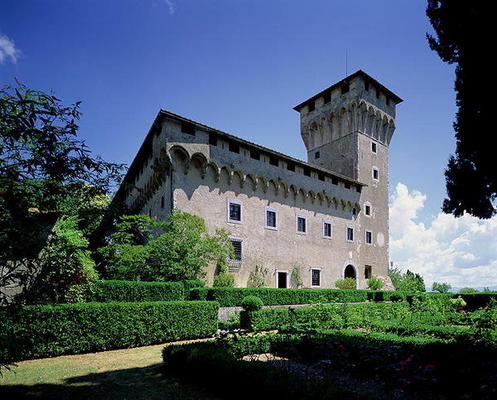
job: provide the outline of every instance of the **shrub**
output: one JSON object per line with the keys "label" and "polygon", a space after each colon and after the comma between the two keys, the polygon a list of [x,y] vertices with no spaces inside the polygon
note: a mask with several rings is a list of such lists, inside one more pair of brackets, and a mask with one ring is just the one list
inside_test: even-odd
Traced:
{"label": "shrub", "polygon": [[206,337],[214,334],[217,329],[218,304],[214,302],[182,302],[108,303],[91,303],[27,306],[12,314],[6,309],[0,310],[1,329],[8,337],[13,338],[12,345],[4,351],[4,356],[16,360],[58,356],[62,354],[74,354],[140,346],[161,343],[168,341]]}
{"label": "shrub", "polygon": [[303,281],[301,275],[301,270],[299,266],[295,266],[292,270],[290,280],[291,286],[296,289],[300,289],[303,285]]}
{"label": "shrub", "polygon": [[356,289],[356,280],[353,278],[343,278],[345,279],[340,279],[336,281],[335,282],[335,286],[339,289]]}
{"label": "shrub", "polygon": [[446,283],[442,283],[434,282],[432,285],[432,290],[441,293],[448,293],[451,288],[452,288],[450,284]]}
{"label": "shrub", "polygon": [[424,292],[426,291],[423,277],[408,270],[404,273],[398,268],[389,268],[388,274],[394,286],[395,290],[399,291],[412,292]]}
{"label": "shrub", "polygon": [[373,276],[371,278],[367,280],[368,288],[372,290],[379,290],[383,288],[384,284],[384,283],[380,278]]}
{"label": "shrub", "polygon": [[178,301],[185,300],[186,294],[183,282],[151,282],[129,281],[107,280],[101,280],[93,284],[92,290],[87,297],[87,301],[102,302],[131,302],[154,301]]}
{"label": "shrub", "polygon": [[384,304],[332,305],[322,305],[306,307],[290,308],[276,308],[278,309],[265,308],[258,311],[243,311],[241,314],[241,327],[256,330],[265,330],[280,329],[284,326],[289,326],[297,324],[309,324],[314,327],[329,328],[358,327],[362,327],[366,326],[374,321],[401,317],[408,312],[408,305],[404,303],[386,303]]}
{"label": "shrub", "polygon": [[223,272],[222,272],[217,275],[214,278],[213,286],[218,287],[226,287],[233,288],[235,285],[235,279],[234,275],[229,273]]}
{"label": "shrub", "polygon": [[183,284],[183,285],[186,291],[186,293],[188,293],[190,289],[195,288],[205,287],[205,282],[201,280],[184,280],[180,282]]}
{"label": "shrub", "polygon": [[383,302],[383,293],[388,300],[389,293],[395,292],[374,292],[362,290],[349,290],[345,291],[336,289],[288,289],[266,288],[195,288],[190,291],[190,300],[209,300],[218,301],[222,307],[227,307],[240,306],[243,299],[247,296],[252,295],[261,298],[265,305],[281,305],[304,304],[327,303],[356,302],[363,302],[369,299],[373,301],[376,296]]}
{"label": "shrub", "polygon": [[457,309],[461,309],[467,305],[466,301],[460,296],[456,297],[458,298],[454,298],[450,299],[450,301],[453,307]]}
{"label": "shrub", "polygon": [[257,265],[256,264],[255,270],[250,273],[248,283],[248,287],[253,288],[261,288],[266,287],[267,283],[267,278],[269,274],[269,272],[268,268]]}
{"label": "shrub", "polygon": [[241,304],[245,311],[256,311],[261,309],[264,304],[262,300],[259,297],[255,296],[247,296],[243,299]]}

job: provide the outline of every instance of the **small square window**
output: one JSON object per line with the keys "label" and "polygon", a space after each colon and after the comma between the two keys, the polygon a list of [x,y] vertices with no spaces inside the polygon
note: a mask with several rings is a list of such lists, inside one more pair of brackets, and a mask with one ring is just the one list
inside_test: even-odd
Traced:
{"label": "small square window", "polygon": [[345,189],[350,189],[350,187],[351,187],[349,182],[344,182],[344,185]]}
{"label": "small square window", "polygon": [[305,167],[304,166],[303,172],[305,176],[309,176],[309,178],[311,174],[310,169],[311,168]]}
{"label": "small square window", "polygon": [[210,133],[209,136],[209,144],[213,146],[217,146],[217,135],[213,133]]}
{"label": "small square window", "polygon": [[372,276],[372,266],[368,265],[366,265],[365,268],[365,274],[364,272],[365,279],[370,279]]}
{"label": "small square window", "polygon": [[323,237],[326,238],[331,238],[332,234],[332,226],[331,222],[327,221],[324,221],[323,224]]}
{"label": "small square window", "polygon": [[341,90],[341,94],[345,94],[345,93],[349,92],[349,83],[344,83],[343,85],[342,83]]}
{"label": "small square window", "polygon": [[229,151],[236,153],[239,153],[240,151],[239,143],[238,143],[234,141],[229,141]]}
{"label": "small square window", "polygon": [[372,176],[374,180],[379,180],[379,172],[378,168],[374,167],[373,166],[372,172]]}
{"label": "small square window", "polygon": [[195,135],[195,125],[191,123],[186,122],[182,122],[181,125],[181,132],[184,133],[192,135]]}
{"label": "small square window", "polygon": [[319,159],[320,157],[320,151],[316,151],[314,155],[315,159]]}
{"label": "small square window", "polygon": [[377,144],[375,142],[371,142],[371,150],[373,153],[377,153]]}
{"label": "small square window", "polygon": [[305,233],[307,232],[306,219],[305,217],[297,216],[297,226],[296,226],[298,234],[299,233]]}
{"label": "small square window", "polygon": [[369,91],[370,84],[368,84],[370,83],[366,81],[365,84],[365,90],[368,91]]}
{"label": "small square window", "polygon": [[309,112],[314,111],[315,109],[315,102],[313,101],[309,103],[308,108]]}
{"label": "small square window", "polygon": [[269,164],[274,166],[278,166],[279,164],[279,162],[278,157],[274,156],[270,156],[269,159]]}
{"label": "small square window", "polygon": [[287,162],[287,169],[290,171],[295,172],[295,164],[291,162]]}
{"label": "small square window", "polygon": [[365,205],[364,212],[366,216],[371,216],[371,206],[369,205]]}
{"label": "small square window", "polygon": [[354,240],[354,228],[352,227],[347,227],[346,236],[346,240],[349,242],[353,242]]}
{"label": "small square window", "polygon": [[329,91],[325,93],[323,97],[324,104],[326,104],[330,102],[331,100],[331,92]]}
{"label": "small square window", "polygon": [[320,287],[321,285],[320,277],[321,273],[321,270],[317,269],[311,269],[311,286],[314,287]]}
{"label": "small square window", "polygon": [[260,153],[259,151],[254,149],[250,149],[250,156],[251,158],[256,160],[260,160]]}
{"label": "small square window", "polygon": [[229,211],[228,209],[229,215],[229,221],[232,222],[241,222],[242,218],[241,202],[229,201]]}
{"label": "small square window", "polygon": [[371,245],[372,243],[372,232],[370,231],[365,231],[365,240],[366,244],[367,244]]}
{"label": "small square window", "polygon": [[231,260],[229,261],[240,262],[242,261],[242,240],[240,239],[231,239],[231,241],[233,248],[233,257],[229,259]]}
{"label": "small square window", "polygon": [[266,227],[272,229],[276,229],[277,225],[277,214],[275,210],[271,209],[266,209]]}
{"label": "small square window", "polygon": [[336,177],[332,177],[332,184],[334,185],[338,185],[338,179]]}

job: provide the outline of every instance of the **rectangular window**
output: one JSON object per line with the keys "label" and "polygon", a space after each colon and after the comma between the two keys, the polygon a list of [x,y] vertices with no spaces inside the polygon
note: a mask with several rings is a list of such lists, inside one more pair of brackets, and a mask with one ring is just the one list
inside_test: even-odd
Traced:
{"label": "rectangular window", "polygon": [[365,215],[367,216],[371,216],[371,206],[369,205],[365,205]]}
{"label": "rectangular window", "polygon": [[370,279],[372,276],[372,266],[368,265],[366,265],[365,268],[365,274],[364,272],[365,279]]}
{"label": "rectangular window", "polygon": [[344,83],[343,85],[342,83],[341,90],[341,94],[344,94],[348,92],[349,90],[349,83]]}
{"label": "rectangular window", "polygon": [[229,202],[228,211],[229,215],[228,216],[228,220],[231,222],[236,222],[240,223],[242,220],[242,207],[241,202],[230,200]]}
{"label": "rectangular window", "polygon": [[318,178],[319,180],[324,181],[325,179],[325,177],[323,173],[318,173]]}
{"label": "rectangular window", "polygon": [[275,156],[271,156],[270,155],[269,160],[270,165],[277,166],[279,165],[278,159],[279,158]]}
{"label": "rectangular window", "polygon": [[250,156],[251,158],[256,160],[260,160],[260,152],[258,150],[252,149],[250,151]]}
{"label": "rectangular window", "polygon": [[349,182],[344,182],[344,185],[345,189],[350,189],[350,187],[351,187]]}
{"label": "rectangular window", "polygon": [[321,271],[322,270],[316,269],[311,269],[311,286],[314,287],[320,287],[321,285],[320,277]]}
{"label": "rectangular window", "polygon": [[161,209],[164,209],[165,205],[165,199],[163,195],[161,198]]}
{"label": "rectangular window", "polygon": [[291,162],[287,162],[287,169],[290,171],[295,172],[295,164]]}
{"label": "rectangular window", "polygon": [[297,216],[296,227],[298,233],[305,233],[307,232],[306,228],[306,217],[298,216]]}
{"label": "rectangular window", "polygon": [[377,153],[377,144],[375,142],[371,142],[371,150],[373,153]]}
{"label": "rectangular window", "polygon": [[236,153],[239,153],[240,150],[239,143],[236,142],[231,140],[230,142],[229,140],[229,151]]}
{"label": "rectangular window", "polygon": [[332,184],[337,185],[338,185],[338,179],[336,177],[332,177]]}
{"label": "rectangular window", "polygon": [[191,123],[186,122],[182,122],[181,125],[181,132],[184,133],[192,135],[195,135],[195,125]]}
{"label": "rectangular window", "polygon": [[314,111],[315,109],[315,102],[313,101],[311,102],[310,102],[308,106],[309,112]]}
{"label": "rectangular window", "polygon": [[329,103],[331,100],[331,92],[329,91],[325,93],[323,97],[324,103],[325,104]]}
{"label": "rectangular window", "polygon": [[305,176],[309,176],[309,178],[311,174],[310,169],[311,168],[305,167],[304,166],[303,172]]}
{"label": "rectangular window", "polygon": [[374,180],[379,180],[379,172],[378,168],[374,167],[373,166],[372,172],[372,176]]}
{"label": "rectangular window", "polygon": [[213,146],[217,146],[217,135],[213,133],[210,133],[209,136],[209,144]]}
{"label": "rectangular window", "polygon": [[376,98],[379,99],[380,97],[380,91],[378,88],[376,91]]}
{"label": "rectangular window", "polygon": [[269,209],[266,209],[266,227],[272,229],[276,229],[277,227],[277,215],[276,210],[267,208]]}
{"label": "rectangular window", "polygon": [[230,261],[241,262],[242,260],[242,240],[240,239],[231,239],[231,242],[233,246],[233,256],[230,260]]}
{"label": "rectangular window", "polygon": [[354,228],[352,227],[347,227],[346,236],[346,240],[349,242],[353,242],[354,240]]}
{"label": "rectangular window", "polygon": [[369,91],[370,84],[368,84],[370,83],[366,81],[365,84],[365,90],[368,91]]}
{"label": "rectangular window", "polygon": [[366,244],[367,244],[371,245],[372,243],[372,232],[367,230],[366,232],[365,230],[365,240]]}
{"label": "rectangular window", "polygon": [[316,151],[314,155],[315,159],[319,159],[320,157],[320,151]]}
{"label": "rectangular window", "polygon": [[323,237],[326,238],[331,238],[332,234],[332,226],[331,222],[327,221],[323,221]]}

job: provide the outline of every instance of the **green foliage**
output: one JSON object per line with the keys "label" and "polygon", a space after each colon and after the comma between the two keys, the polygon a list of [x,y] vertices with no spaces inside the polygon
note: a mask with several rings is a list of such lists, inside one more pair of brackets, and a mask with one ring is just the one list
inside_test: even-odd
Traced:
{"label": "green foliage", "polygon": [[218,287],[227,287],[231,288],[235,286],[235,278],[233,274],[232,274],[224,272],[220,273],[214,277],[213,286]]}
{"label": "green foliage", "polygon": [[303,281],[301,275],[301,268],[298,266],[294,266],[291,273],[290,280],[291,286],[296,289],[300,289],[303,285]]}
{"label": "green foliage", "polygon": [[[0,237],[0,266],[3,271],[0,277],[0,287],[21,283],[25,292],[30,285],[26,285],[41,268],[38,256],[57,217],[65,211],[67,200],[82,192],[91,192],[90,197],[104,196],[112,185],[121,179],[122,165],[108,163],[97,157],[93,157],[83,141],[78,139],[79,102],[65,107],[55,96],[30,89],[19,83],[15,86],[7,85],[0,89],[0,223],[2,230]],[[6,298],[6,292],[0,290],[0,304],[7,304],[11,299]],[[77,212],[69,214],[83,221],[82,207]],[[91,226],[79,226],[86,233]],[[28,292],[20,298],[32,297]]]}
{"label": "green foliage", "polygon": [[477,342],[483,342],[497,345],[497,302],[493,298],[489,305],[474,312],[471,316],[471,326],[473,339]]}
{"label": "green foliage", "polygon": [[353,278],[343,278],[345,279],[340,279],[336,281],[335,282],[335,286],[339,289],[343,289],[341,290],[347,289],[349,290],[356,289],[356,280]]}
{"label": "green foliage", "polygon": [[289,308],[276,308],[278,309],[265,308],[258,311],[249,312],[245,311],[241,313],[241,321],[242,327],[249,328],[256,330],[265,330],[280,329],[286,326],[291,326],[297,324],[309,324],[314,327],[326,328],[361,327],[367,326],[372,321],[398,318],[408,313],[408,305],[405,303],[386,303],[384,304],[335,305],[320,305],[307,307]]}
{"label": "green foliage", "polygon": [[195,288],[205,287],[205,282],[201,280],[185,280],[181,281],[185,289],[186,293],[189,293],[189,290]]}
{"label": "green foliage", "polygon": [[266,288],[215,288],[195,288],[190,291],[190,299],[195,300],[209,300],[218,301],[224,307],[240,306],[243,299],[247,296],[256,296],[262,299],[265,305],[281,305],[304,304],[344,302],[361,302],[369,299],[374,300],[375,297],[379,297],[379,301],[383,301],[383,293],[387,296],[394,292],[373,292],[361,290],[351,290],[345,291],[334,289],[288,289]]}
{"label": "green foliage", "polygon": [[47,244],[39,256],[41,269],[35,276],[33,282],[29,287],[25,300],[29,303],[50,303],[64,302],[70,299],[76,298],[80,295],[79,291],[84,291],[84,286],[94,282],[98,277],[94,267],[94,263],[87,248],[88,242],[77,228],[77,221],[75,217],[62,217],[55,226],[54,231],[50,237]]}
{"label": "green foliage", "polygon": [[218,304],[214,302],[182,302],[91,303],[29,306],[23,307],[17,314],[10,314],[7,309],[0,310],[2,330],[8,337],[13,338],[12,345],[4,350],[2,356],[17,360],[57,356],[63,354],[73,354],[142,346],[170,341],[205,337],[213,335],[217,329]]}
{"label": "green foliage", "polygon": [[383,288],[384,284],[384,283],[380,278],[373,276],[371,278],[367,280],[368,288],[372,290],[379,290]]}
{"label": "green foliage", "polygon": [[94,302],[140,302],[163,301],[178,301],[185,300],[185,288],[183,282],[147,282],[127,281],[101,280],[96,282],[92,285],[92,289],[87,298],[87,301]]}
{"label": "green foliage", "polygon": [[470,287],[464,287],[466,288],[462,288],[457,292],[460,294],[471,294],[478,293],[478,290]]}
{"label": "green foliage", "polygon": [[255,270],[251,272],[249,276],[248,285],[246,285],[250,288],[263,288],[267,286],[267,278],[269,274],[269,272],[268,268],[257,265],[256,264]]}
{"label": "green foliage", "polygon": [[458,298],[454,298],[450,299],[450,301],[453,307],[456,308],[462,308],[466,306],[467,304],[465,300],[460,296],[456,297]]}
{"label": "green foliage", "polygon": [[389,268],[388,274],[394,286],[395,290],[399,291],[410,292],[426,292],[424,280],[419,274],[416,274],[408,270],[404,273],[401,269],[397,268]]}
{"label": "green foliage", "polygon": [[441,293],[448,293],[449,291],[452,287],[450,284],[446,283],[433,282],[432,286],[432,290]]}
{"label": "green foliage", "polygon": [[245,311],[256,311],[261,309],[264,304],[262,300],[259,297],[255,296],[246,296],[242,301],[242,306]]}
{"label": "green foliage", "polygon": [[211,262],[217,262],[220,271],[225,272],[227,260],[232,251],[232,245],[226,232],[219,230],[215,236],[208,235],[203,218],[175,210],[166,222],[158,222],[146,216],[126,216],[117,224],[115,232],[111,234],[110,243],[99,250],[107,270],[107,276],[114,279],[153,281],[168,281],[195,280],[204,276],[204,269]]}

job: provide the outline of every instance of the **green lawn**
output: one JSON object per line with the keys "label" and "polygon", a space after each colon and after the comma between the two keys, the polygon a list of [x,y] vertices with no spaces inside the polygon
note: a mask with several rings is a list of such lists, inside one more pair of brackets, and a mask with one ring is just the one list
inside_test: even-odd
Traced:
{"label": "green lawn", "polygon": [[2,399],[20,399],[24,398],[37,399],[98,399],[102,398],[106,400],[117,399],[212,399],[212,397],[198,391],[162,374],[162,361],[161,352],[164,344],[152,346],[80,355],[63,356],[55,358],[34,360],[19,362],[13,370],[5,372],[0,379],[0,391]]}

